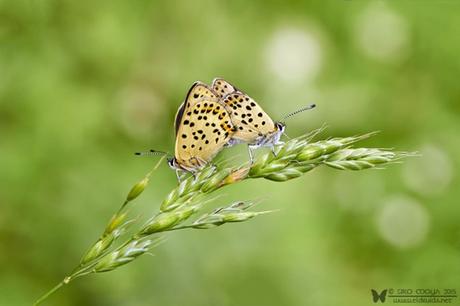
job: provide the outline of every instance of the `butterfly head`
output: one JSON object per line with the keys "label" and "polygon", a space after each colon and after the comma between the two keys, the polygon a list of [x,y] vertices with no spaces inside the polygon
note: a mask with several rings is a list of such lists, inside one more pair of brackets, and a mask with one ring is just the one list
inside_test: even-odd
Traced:
{"label": "butterfly head", "polygon": [[276,128],[276,133],[278,133],[282,134],[285,130],[286,126],[285,123],[281,122],[276,122],[274,123]]}
{"label": "butterfly head", "polygon": [[167,162],[170,168],[174,170],[181,169],[181,168],[176,158],[174,157],[172,157],[167,159]]}
{"label": "butterfly head", "polygon": [[276,128],[274,132],[269,136],[270,140],[267,142],[274,144],[278,144],[282,135],[284,132],[286,127],[285,123],[281,122],[274,122],[275,128]]}

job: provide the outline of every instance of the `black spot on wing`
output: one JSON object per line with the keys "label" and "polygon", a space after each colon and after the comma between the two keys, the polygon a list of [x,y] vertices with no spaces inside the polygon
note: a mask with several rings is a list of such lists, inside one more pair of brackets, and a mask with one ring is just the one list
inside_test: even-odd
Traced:
{"label": "black spot on wing", "polygon": [[[214,84],[218,84],[216,85],[222,86],[223,83],[224,87],[224,88],[228,88],[228,86],[234,87],[231,89],[234,91],[241,91],[229,82],[221,78],[216,78],[213,83]],[[225,84],[226,83],[228,84]]]}
{"label": "black spot on wing", "polygon": [[[190,101],[192,93],[197,86],[202,86],[207,87],[206,85],[198,81],[197,81],[192,84],[192,85],[187,93],[185,98],[184,103],[182,103],[177,113],[175,120],[175,128],[176,136],[178,131],[180,123],[182,120],[186,104],[186,102],[189,108],[190,106]],[[215,97],[215,95],[212,91],[207,91],[205,92],[211,96],[211,97]],[[200,95],[197,93],[193,93],[193,98],[197,99]],[[187,114],[189,116],[192,114],[190,110]],[[193,112],[198,115],[198,113],[197,109]]]}

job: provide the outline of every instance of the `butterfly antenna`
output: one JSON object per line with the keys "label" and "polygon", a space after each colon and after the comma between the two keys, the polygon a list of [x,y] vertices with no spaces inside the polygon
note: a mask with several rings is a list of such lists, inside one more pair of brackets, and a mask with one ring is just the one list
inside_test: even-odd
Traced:
{"label": "butterfly antenna", "polygon": [[308,110],[312,109],[316,107],[316,104],[310,104],[310,105],[303,107],[299,109],[284,116],[281,122],[283,122],[287,119],[297,114],[305,111]]}
{"label": "butterfly antenna", "polygon": [[146,152],[136,152],[133,154],[140,156],[165,156],[172,155],[167,152],[160,151],[151,149],[152,150],[150,150]]}

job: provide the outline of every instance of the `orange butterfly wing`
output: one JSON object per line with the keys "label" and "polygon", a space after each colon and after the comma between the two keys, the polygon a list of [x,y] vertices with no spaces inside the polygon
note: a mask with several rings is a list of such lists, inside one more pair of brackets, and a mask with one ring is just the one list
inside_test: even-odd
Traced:
{"label": "orange butterfly wing", "polygon": [[213,82],[212,87],[217,94],[222,96],[222,100],[231,114],[231,119],[237,130],[233,135],[233,138],[251,144],[256,143],[258,138],[271,134],[277,131],[277,129],[273,121],[262,108],[260,105],[247,95],[239,90],[228,82],[221,78],[216,78]]}
{"label": "orange butterfly wing", "polygon": [[231,84],[222,78],[215,78],[213,81],[211,86],[212,88],[218,96],[222,98],[228,94],[239,90]]}
{"label": "orange butterfly wing", "polygon": [[193,170],[201,167],[210,162],[217,153],[221,151],[224,146],[234,134],[234,127],[230,119],[229,113],[224,106],[220,104],[220,100],[216,93],[206,85],[200,82],[195,82],[189,91],[184,102],[179,109],[176,115],[175,126],[176,133],[175,156],[178,163],[185,168]]}

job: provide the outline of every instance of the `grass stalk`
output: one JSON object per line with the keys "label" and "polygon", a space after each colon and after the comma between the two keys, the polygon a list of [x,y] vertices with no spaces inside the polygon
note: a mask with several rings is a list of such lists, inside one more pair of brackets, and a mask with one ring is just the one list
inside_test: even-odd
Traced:
{"label": "grass stalk", "polygon": [[[355,171],[380,167],[399,161],[403,158],[416,155],[414,153],[400,152],[385,149],[367,148],[352,148],[353,144],[376,134],[372,133],[352,137],[334,138],[312,142],[312,138],[319,133],[321,129],[306,135],[292,139],[277,148],[275,155],[269,152],[258,157],[254,164],[235,167],[218,168],[214,166],[208,166],[193,177],[184,180],[166,196],[157,212],[145,222],[128,218],[130,203],[140,195],[148,185],[151,174],[163,162],[162,158],[141,181],[133,186],[119,210],[115,213],[99,238],[89,249],[82,258],[80,262],[68,277],[37,300],[34,305],[39,305],[60,288],[76,278],[93,273],[109,272],[133,261],[155,247],[163,241],[162,235],[167,232],[189,229],[209,229],[230,223],[243,222],[272,211],[252,211],[253,201],[238,201],[218,208],[209,213],[201,213],[202,209],[209,200],[209,195],[222,187],[251,179],[265,179],[277,182],[283,182],[297,178],[321,165],[340,170],[351,170]],[[123,235],[128,237],[120,244],[119,239]]]}

